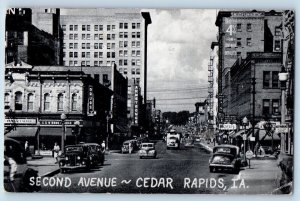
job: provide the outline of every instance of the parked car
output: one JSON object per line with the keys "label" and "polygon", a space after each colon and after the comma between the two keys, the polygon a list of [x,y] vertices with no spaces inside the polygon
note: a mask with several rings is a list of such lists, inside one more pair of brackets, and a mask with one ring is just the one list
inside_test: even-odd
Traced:
{"label": "parked car", "polygon": [[9,192],[32,192],[40,190],[40,186],[36,185],[30,185],[30,178],[35,177],[33,178],[38,178],[38,171],[27,167],[26,153],[24,148],[20,142],[11,138],[5,138],[4,143],[4,189]]}
{"label": "parked car", "polygon": [[142,158],[156,158],[157,154],[157,153],[155,149],[154,143],[142,143],[141,145],[141,149],[139,151],[139,157]]}
{"label": "parked car", "polygon": [[[90,150],[92,155],[93,155],[93,159],[99,163],[100,165],[104,165],[105,157],[105,150],[103,150],[103,149],[99,144],[95,143],[84,143],[87,145],[92,149]],[[95,162],[94,165],[97,165]]]}
{"label": "parked car", "polygon": [[100,162],[98,156],[99,152],[90,146],[90,144],[86,143],[81,143],[83,144],[74,145],[70,145],[65,147],[65,154],[60,157],[59,162],[60,172],[63,173],[68,170],[80,169],[84,169],[88,171],[92,168],[97,166]]}
{"label": "parked car", "polygon": [[235,173],[239,172],[241,164],[241,160],[239,148],[238,146],[230,145],[218,145],[213,148],[213,155],[209,160],[209,166],[210,172],[214,172],[218,170],[230,170]]}

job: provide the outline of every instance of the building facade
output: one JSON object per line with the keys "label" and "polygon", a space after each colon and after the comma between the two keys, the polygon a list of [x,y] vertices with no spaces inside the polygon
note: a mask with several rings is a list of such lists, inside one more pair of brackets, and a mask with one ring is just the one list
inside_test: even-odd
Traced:
{"label": "building facade", "polygon": [[281,52],[282,26],[282,12],[271,11],[267,12],[252,10],[254,11],[220,11],[217,17],[216,24],[219,28],[218,38],[219,48],[219,106],[218,111],[226,116],[231,115],[233,111],[231,105],[231,94],[233,94],[230,87],[230,70],[237,59],[245,59],[250,52]]}
{"label": "building facade", "polygon": [[[82,12],[77,9],[64,9],[61,13],[60,23],[63,31],[63,61],[65,66],[95,66],[100,68],[103,66],[109,66],[116,64],[118,69],[121,74],[128,78],[128,92],[131,92],[136,84],[140,85],[142,91],[144,96],[144,100],[146,100],[147,86],[147,26],[152,23],[148,12],[141,12],[140,9],[86,9]],[[133,100],[128,93],[128,118],[133,118],[135,109],[131,107]]]}
{"label": "building facade", "polygon": [[[99,143],[106,138],[106,114],[110,109],[112,91],[89,76],[79,71],[71,71],[67,68],[63,66],[36,66],[34,67],[23,62],[17,66],[12,63],[6,65],[5,74],[5,86],[4,103],[6,136],[19,139],[21,141],[27,141],[37,149],[46,150],[52,150],[55,141],[61,145],[61,141],[63,134],[63,125],[65,125],[65,144],[72,144],[82,141]],[[78,124],[80,128],[78,133],[71,132],[74,127]],[[62,119],[62,114],[65,114],[66,119]]]}

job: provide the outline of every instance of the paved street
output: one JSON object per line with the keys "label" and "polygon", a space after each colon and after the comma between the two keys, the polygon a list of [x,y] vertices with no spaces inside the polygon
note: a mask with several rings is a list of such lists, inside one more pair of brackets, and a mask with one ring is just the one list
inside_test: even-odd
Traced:
{"label": "paved street", "polygon": [[[81,192],[124,193],[210,193],[225,193],[232,184],[231,179],[237,175],[229,173],[209,173],[208,164],[210,153],[200,148],[200,146],[196,145],[192,148],[183,148],[180,150],[166,150],[166,146],[164,142],[159,142],[155,144],[158,152],[157,159],[139,159],[137,153],[131,154],[111,153],[106,156],[106,161],[104,166],[97,169],[94,169],[89,172],[72,172],[64,174],[58,174],[57,178],[68,177],[72,180],[72,184],[69,188],[61,187],[42,187],[42,192]],[[93,186],[83,187],[80,182],[81,177],[86,179],[91,178],[116,178],[116,186],[112,186],[114,182],[110,183],[110,187]],[[159,187],[149,187],[147,182],[144,184],[142,179],[147,180],[144,178],[154,178],[158,179]],[[169,179],[169,185],[166,183],[168,182],[167,178],[173,179],[171,183]],[[125,180],[131,183],[125,184],[124,180]],[[184,181],[186,181],[186,185],[184,185]],[[160,180],[159,178],[164,178]]]}

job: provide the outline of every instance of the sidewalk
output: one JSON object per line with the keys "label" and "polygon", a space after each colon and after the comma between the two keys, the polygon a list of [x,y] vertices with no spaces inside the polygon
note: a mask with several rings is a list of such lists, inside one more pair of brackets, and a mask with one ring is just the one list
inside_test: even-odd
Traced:
{"label": "sidewalk", "polygon": [[[267,156],[263,157],[258,157],[251,159],[250,166],[249,170],[249,166],[245,167],[242,167],[238,175],[235,175],[233,179],[236,180],[235,185],[230,186],[228,190],[228,194],[269,194],[273,193],[273,191],[279,187],[281,175],[282,174],[281,170],[278,166],[278,161],[272,156]],[[212,152],[214,146],[211,144],[200,143],[201,146],[208,151]],[[244,186],[240,184],[244,180]]]}
{"label": "sidewalk", "polygon": [[58,173],[59,171],[59,165],[57,164],[55,164],[55,160],[53,157],[49,156],[44,156],[43,158],[39,159],[30,159],[32,158],[27,159],[27,161],[28,167],[34,169],[38,171],[38,175],[41,176],[49,176],[49,177],[54,175]]}

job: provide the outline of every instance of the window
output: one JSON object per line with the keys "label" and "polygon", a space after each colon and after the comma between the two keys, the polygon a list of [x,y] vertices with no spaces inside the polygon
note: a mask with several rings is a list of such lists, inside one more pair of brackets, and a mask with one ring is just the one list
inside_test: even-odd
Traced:
{"label": "window", "polygon": [[78,49],[78,43],[74,43],[74,49]]}
{"label": "window", "polygon": [[140,75],[140,69],[138,67],[136,70],[136,74],[139,75]]}
{"label": "window", "polygon": [[279,99],[273,99],[272,102],[272,114],[277,115],[279,115]]}
{"label": "window", "polygon": [[107,58],[110,58],[110,52],[107,52]]}
{"label": "window", "polygon": [[110,53],[112,54],[112,58],[115,58],[115,52]]}
{"label": "window", "polygon": [[270,86],[270,71],[264,71],[263,74],[263,88],[269,88]]}
{"label": "window", "polygon": [[237,47],[241,47],[241,38],[237,38]]}
{"label": "window", "polygon": [[86,48],[86,44],[84,43],[82,43],[82,49],[85,49]]}
{"label": "window", "polygon": [[135,29],[136,27],[136,23],[132,23],[132,29]]}
{"label": "window", "polygon": [[99,40],[99,34],[94,34],[94,40]]}
{"label": "window", "polygon": [[82,52],[82,53],[81,57],[84,58],[85,58],[86,55],[85,52]]}
{"label": "window", "polygon": [[76,111],[77,109],[77,94],[72,94],[72,111]]}
{"label": "window", "polygon": [[107,25],[107,31],[110,31],[111,30],[111,26],[109,25]]}
{"label": "window", "polygon": [[89,34],[85,35],[87,36],[87,40],[90,40],[91,39],[91,35]]}
{"label": "window", "polygon": [[126,50],[124,50],[124,56],[127,57],[128,55],[128,51]]}
{"label": "window", "polygon": [[136,43],[136,47],[140,47],[140,41],[137,41]]}
{"label": "window", "polygon": [[85,31],[86,30],[86,26],[84,25],[82,25],[82,31]]}
{"label": "window", "polygon": [[272,74],[272,88],[279,88],[279,72],[277,71],[273,71]]}
{"label": "window", "polygon": [[73,49],[73,43],[69,43],[69,49]]}
{"label": "window", "polygon": [[69,52],[69,58],[73,58],[73,52]]}
{"label": "window", "polygon": [[131,65],[134,66],[136,65],[136,62],[133,58],[131,61]]}
{"label": "window", "polygon": [[94,52],[94,58],[98,58],[99,55],[98,52]]}
{"label": "window", "polygon": [[266,99],[263,99],[263,115],[266,115],[270,114],[270,100]]}
{"label": "window", "polygon": [[74,31],[78,31],[78,25],[74,25]]}
{"label": "window", "polygon": [[103,47],[103,43],[99,43],[99,49],[102,49]]}
{"label": "window", "polygon": [[135,38],[136,37],[136,33],[134,32],[132,32],[132,38]]}
{"label": "window", "polygon": [[111,49],[115,49],[115,43],[112,43],[111,45]]}
{"label": "window", "polygon": [[94,61],[94,66],[98,66],[98,61]]}
{"label": "window", "polygon": [[90,43],[87,43],[86,45],[86,49],[90,49]]}
{"label": "window", "polygon": [[73,31],[73,25],[70,25],[69,28],[70,31]]}
{"label": "window", "polygon": [[82,61],[81,64],[81,66],[86,66],[86,62],[84,61]]}
{"label": "window", "polygon": [[137,59],[136,61],[136,65],[139,66],[140,66],[140,59]]}
{"label": "window", "polygon": [[137,23],[137,29],[140,29],[140,23]]}
{"label": "window", "polygon": [[132,41],[132,45],[130,46],[135,47],[135,43],[136,45],[135,41]]}
{"label": "window", "polygon": [[134,75],[135,75],[135,69],[133,67],[131,70],[131,74]]}
{"label": "window", "polygon": [[99,52],[99,58],[103,58],[103,52]]}
{"label": "window", "polygon": [[47,93],[45,94],[44,95],[44,111],[49,111],[50,109],[50,95],[51,94]]}
{"label": "window", "polygon": [[99,31],[103,31],[103,25],[99,25]]}
{"label": "window", "polygon": [[140,32],[137,32],[136,35],[137,38],[140,38]]}
{"label": "window", "polygon": [[69,34],[69,39],[72,40],[73,40],[74,36],[73,34]]}
{"label": "window", "polygon": [[4,109],[10,109],[10,97],[9,93],[5,93],[4,101],[5,103]]}
{"label": "window", "polygon": [[98,49],[99,45],[98,47],[98,43],[94,43],[94,49]]}
{"label": "window", "polygon": [[128,38],[128,32],[124,32],[124,38]]}
{"label": "window", "polygon": [[128,23],[124,23],[124,29],[128,29]]}
{"label": "window", "polygon": [[103,34],[99,34],[99,40],[103,40]]}
{"label": "window", "polygon": [[98,31],[98,25],[94,25],[94,31]]}
{"label": "window", "polygon": [[63,111],[63,105],[64,99],[63,101],[64,97],[63,99],[63,94],[59,93],[61,94],[58,94],[57,103],[57,110],[59,111]]}
{"label": "window", "polygon": [[127,72],[127,69],[125,67],[124,69],[124,73],[126,76]]}
{"label": "window", "polygon": [[107,49],[111,49],[111,44],[109,43],[107,43]]}
{"label": "window", "polygon": [[90,31],[90,25],[87,25],[87,31]]}
{"label": "window", "polygon": [[252,31],[252,25],[253,24],[249,23],[247,25],[247,30],[248,32]]}
{"label": "window", "polygon": [[124,66],[128,66],[126,65],[128,64],[126,58],[124,61]]}
{"label": "window", "polygon": [[123,23],[119,23],[119,28],[122,29],[123,29]]}
{"label": "window", "polygon": [[74,61],[74,66],[78,66],[78,61]]}
{"label": "window", "polygon": [[73,66],[73,61],[71,59],[69,62],[69,66]]}
{"label": "window", "polygon": [[22,110],[22,92],[16,92],[15,95],[15,110]]}
{"label": "window", "polygon": [[107,34],[107,40],[111,40],[111,34]]}
{"label": "window", "polygon": [[65,31],[66,31],[66,25],[62,25],[62,30]]}
{"label": "window", "polygon": [[277,51],[279,51],[281,48],[280,40],[275,40],[275,44],[274,49]]}
{"label": "window", "polygon": [[251,38],[247,38],[247,46],[251,46]]}
{"label": "window", "polygon": [[88,66],[90,66],[90,61],[86,61],[86,66],[90,67]]}
{"label": "window", "polygon": [[120,41],[119,43],[119,47],[122,48],[123,46],[123,41]]}
{"label": "window", "polygon": [[27,102],[27,110],[28,110],[32,111],[33,109],[33,107],[34,97],[32,93],[30,93],[29,95],[28,93]]}
{"label": "window", "polygon": [[136,51],[134,50],[132,50],[131,55],[133,57],[137,56],[136,55]]}
{"label": "window", "polygon": [[115,34],[111,34],[111,39],[114,40],[115,40]]}
{"label": "window", "polygon": [[77,40],[78,40],[78,34],[74,34],[74,39]]}
{"label": "window", "polygon": [[86,35],[84,34],[82,34],[82,40],[85,40],[86,39]]}
{"label": "window", "polygon": [[74,58],[78,58],[78,52],[74,52]]}
{"label": "window", "polygon": [[90,52],[86,52],[86,58],[90,58]]}
{"label": "window", "polygon": [[119,66],[122,66],[123,64],[123,60],[121,58],[119,61]]}
{"label": "window", "polygon": [[240,23],[238,23],[236,27],[237,27],[237,31],[240,32],[242,31],[242,27]]}
{"label": "window", "polygon": [[124,41],[124,47],[128,47],[128,41]]}
{"label": "window", "polygon": [[139,57],[140,57],[140,50],[137,50],[136,52],[136,56]]}
{"label": "window", "polygon": [[281,28],[277,27],[275,29],[275,36],[280,36],[281,34]]}
{"label": "window", "polygon": [[123,32],[119,32],[119,38],[123,38]]}

